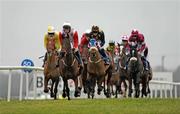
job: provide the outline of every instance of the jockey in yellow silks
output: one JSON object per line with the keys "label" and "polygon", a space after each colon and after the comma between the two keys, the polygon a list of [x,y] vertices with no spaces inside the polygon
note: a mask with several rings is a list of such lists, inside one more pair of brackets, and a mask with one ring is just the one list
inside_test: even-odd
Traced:
{"label": "jockey in yellow silks", "polygon": [[59,32],[55,31],[55,28],[52,26],[48,26],[48,31],[45,33],[44,38],[44,46],[47,51],[45,54],[43,66],[44,68],[44,65],[47,59],[47,57],[50,52],[55,50],[57,53],[61,48],[59,37]]}

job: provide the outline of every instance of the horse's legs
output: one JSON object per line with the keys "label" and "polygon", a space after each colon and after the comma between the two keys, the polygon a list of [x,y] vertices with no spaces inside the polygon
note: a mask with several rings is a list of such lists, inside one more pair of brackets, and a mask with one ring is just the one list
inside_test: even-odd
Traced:
{"label": "horse's legs", "polygon": [[104,78],[105,77],[101,76],[97,78],[97,83],[98,89],[97,94],[100,95],[103,88],[102,83],[104,79]]}
{"label": "horse's legs", "polygon": [[55,79],[51,79],[52,82],[50,90],[50,96],[53,97],[54,97],[54,94],[53,90]]}
{"label": "horse's legs", "polygon": [[[70,99],[70,90],[68,86],[68,80],[66,78],[64,81],[64,85],[66,89],[66,93],[68,98],[69,101]],[[63,92],[64,94],[64,89]]]}
{"label": "horse's legs", "polygon": [[126,97],[127,85],[126,80],[123,80],[124,86],[125,88],[124,95],[122,96]]}
{"label": "horse's legs", "polygon": [[76,97],[80,97],[80,93],[78,87],[78,77],[74,79],[73,78],[75,85],[75,91],[74,96]]}
{"label": "horse's legs", "polygon": [[107,84],[107,92],[106,97],[109,98],[111,96],[110,91],[110,80],[112,76],[112,73],[109,69],[108,73]]}
{"label": "horse's legs", "polygon": [[64,99],[67,95],[66,90],[66,86],[67,80],[63,78],[63,83],[64,81],[63,86],[63,92],[62,96]]}
{"label": "horse's legs", "polygon": [[132,92],[132,80],[131,75],[128,79],[129,84],[129,88],[128,95],[130,98],[132,95],[131,96]]}
{"label": "horse's legs", "polygon": [[55,81],[54,96],[54,99],[57,99],[57,91],[59,90],[57,90],[59,82],[59,77],[57,77]]}
{"label": "horse's legs", "polygon": [[48,77],[46,76],[48,75],[45,75],[44,84],[44,92],[47,93],[48,93],[49,89],[47,86],[48,86],[48,82],[50,78]]}

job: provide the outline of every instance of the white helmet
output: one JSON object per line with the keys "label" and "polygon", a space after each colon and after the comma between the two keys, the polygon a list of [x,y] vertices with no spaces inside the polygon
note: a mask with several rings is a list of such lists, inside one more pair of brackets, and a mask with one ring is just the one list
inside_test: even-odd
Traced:
{"label": "white helmet", "polygon": [[71,24],[68,22],[64,22],[63,24],[63,28],[71,28]]}
{"label": "white helmet", "polygon": [[128,41],[128,37],[129,39],[128,35],[124,35],[120,38],[122,38],[122,41]]}

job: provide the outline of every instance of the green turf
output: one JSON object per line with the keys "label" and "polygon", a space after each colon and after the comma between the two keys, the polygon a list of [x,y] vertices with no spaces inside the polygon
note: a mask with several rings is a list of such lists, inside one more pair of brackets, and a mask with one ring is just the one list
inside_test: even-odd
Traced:
{"label": "green turf", "polygon": [[73,99],[69,101],[67,99],[55,100],[34,100],[14,101],[9,102],[2,100],[0,100],[0,114],[180,114],[180,99],[136,99],[132,98],[134,99],[92,99]]}

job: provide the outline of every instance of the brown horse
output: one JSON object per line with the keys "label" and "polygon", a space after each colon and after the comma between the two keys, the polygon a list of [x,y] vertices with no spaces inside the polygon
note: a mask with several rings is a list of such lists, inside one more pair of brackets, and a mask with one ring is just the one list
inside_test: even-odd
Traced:
{"label": "brown horse", "polygon": [[141,94],[142,92],[141,97],[145,96],[146,97],[149,93],[150,95],[150,92],[149,83],[152,78],[153,74],[152,75],[152,70],[151,65],[149,70],[144,70],[141,82],[142,83],[142,87]]}
{"label": "brown horse", "polygon": [[82,73],[80,77],[82,78],[82,84],[84,89],[84,93],[87,93],[86,88],[87,90],[87,83],[86,85],[87,77],[87,65],[89,56],[88,45],[85,45],[80,47],[82,51],[81,50],[81,55],[84,66]]}
{"label": "brown horse", "polygon": [[[97,84],[98,88],[97,92],[100,96],[100,94],[103,88],[102,84],[104,80],[104,95],[105,93],[106,97],[110,97],[110,83],[109,83],[111,75],[112,75],[111,66],[109,65],[105,65],[104,60],[102,59],[97,47],[93,46],[94,47],[90,47],[89,52],[89,58],[87,66],[87,71],[89,75],[88,74],[87,80],[87,84],[88,88],[87,89],[88,97],[89,99],[91,95],[93,99],[94,97],[94,95],[96,83],[97,80]],[[106,74],[108,74],[107,83],[107,91],[106,93],[105,86],[105,78]]]}
{"label": "brown horse", "polygon": [[[50,90],[51,94],[50,92],[51,97],[54,97],[55,100],[57,97],[57,88],[59,81],[59,77],[60,75],[57,67],[56,66],[58,63],[58,53],[54,50],[53,50],[47,53],[47,60],[44,66],[44,77],[45,75],[44,82],[44,92],[47,93],[48,93],[49,90],[48,86],[48,82],[51,78],[52,82]],[[55,87],[52,86],[54,86],[54,85],[55,83]],[[53,87],[54,88],[54,92],[53,89]]]}
{"label": "brown horse", "polygon": [[60,60],[59,66],[61,75],[64,83],[63,90],[63,94],[61,95],[65,98],[67,95],[69,101],[70,99],[70,90],[68,84],[68,80],[71,79],[74,81],[75,87],[75,91],[74,95],[75,97],[79,97],[80,95],[80,91],[81,91],[80,89],[82,85],[81,84],[79,88],[78,85],[78,79],[82,79],[77,77],[80,75],[79,68],[80,70],[80,68],[74,54],[74,50],[72,50],[71,45],[70,38],[63,38],[63,42],[62,49],[65,53],[64,57]]}
{"label": "brown horse", "polygon": [[[121,45],[119,46],[120,50],[120,55],[119,64],[119,68],[120,82],[119,81],[120,85],[120,93],[123,94],[124,97],[126,97],[127,85],[126,80],[128,79],[128,75],[126,67],[127,62],[128,58],[126,54],[126,53],[125,49],[123,45]],[[124,84],[124,91],[122,91],[121,85]]]}
{"label": "brown horse", "polygon": [[[111,63],[112,69],[112,75],[110,79],[111,94],[114,96],[115,94],[115,98],[117,98],[119,91],[119,86],[120,88],[119,81],[120,83],[119,70],[119,55],[115,55],[114,50],[107,50],[107,52],[110,58],[112,65]],[[114,90],[114,86],[115,88],[115,93]]]}

